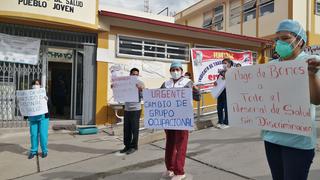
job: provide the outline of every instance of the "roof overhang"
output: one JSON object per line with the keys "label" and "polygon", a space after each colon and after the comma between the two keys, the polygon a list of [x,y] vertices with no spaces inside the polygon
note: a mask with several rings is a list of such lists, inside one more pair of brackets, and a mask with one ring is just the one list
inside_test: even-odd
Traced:
{"label": "roof overhang", "polygon": [[101,21],[108,24],[110,26],[115,26],[133,29],[137,30],[141,30],[160,33],[170,35],[182,36],[188,38],[193,38],[225,43],[236,44],[254,47],[259,48],[263,48],[270,47],[273,43],[272,41],[265,39],[240,35],[229,33],[217,31],[209,30],[201,28],[194,27],[171,23],[155,20],[139,17],[107,11],[99,11],[100,18],[98,19]]}

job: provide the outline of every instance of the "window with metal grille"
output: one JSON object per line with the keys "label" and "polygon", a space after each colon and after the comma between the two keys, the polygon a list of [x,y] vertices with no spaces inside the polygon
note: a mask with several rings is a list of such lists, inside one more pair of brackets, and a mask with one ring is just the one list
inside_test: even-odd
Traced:
{"label": "window with metal grille", "polygon": [[229,2],[230,4],[229,3],[230,7],[229,5],[230,9],[229,7],[230,10],[229,15],[230,13],[229,20],[229,26],[236,25],[236,24],[240,24],[241,20],[240,17],[241,19],[241,1],[239,0],[234,0]]}
{"label": "window with metal grille", "polygon": [[256,18],[256,0],[245,0],[243,6],[243,18],[244,22],[252,20]]}
{"label": "window with metal grille", "polygon": [[263,16],[274,12],[274,0],[260,0],[259,5],[259,10],[260,8],[259,15],[259,16]]}
{"label": "window with metal grille", "polygon": [[119,35],[118,38],[117,48],[118,46],[117,56],[122,57],[138,57],[142,59],[157,60],[167,61],[170,60],[178,60],[189,61],[189,45],[187,44],[172,42],[150,39],[146,39],[142,38]]}
{"label": "window with metal grille", "polygon": [[212,25],[213,11],[211,10],[208,11],[203,14],[203,22],[202,27],[206,29],[211,29]]}
{"label": "window with metal grille", "polygon": [[320,0],[315,0],[315,13],[316,15],[320,15]]}
{"label": "window with metal grille", "polygon": [[223,7],[224,9],[223,5],[220,5],[214,8],[214,13],[213,24],[216,30],[222,30],[223,28]]}

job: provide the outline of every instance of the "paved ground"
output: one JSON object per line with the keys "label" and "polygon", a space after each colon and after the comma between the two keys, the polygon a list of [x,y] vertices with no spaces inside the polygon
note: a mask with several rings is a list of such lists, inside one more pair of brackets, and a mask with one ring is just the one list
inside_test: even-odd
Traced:
{"label": "paved ground", "polygon": [[[164,150],[163,131],[157,131],[153,133],[145,131],[140,134],[140,145],[138,151],[130,155],[119,156],[118,150],[123,148],[121,136],[111,136],[101,131],[99,134],[93,135],[82,136],[69,133],[51,133],[49,136],[49,156],[44,159],[40,158],[40,173],[37,172],[37,163],[36,158],[32,160],[27,160],[27,153],[29,146],[29,133],[21,130],[18,132],[4,133],[0,134],[0,179],[93,179],[124,180],[129,179],[152,180],[159,180],[162,172],[165,168],[164,163]],[[230,128],[221,130],[212,127],[201,130],[191,132],[188,147],[188,154],[185,167],[189,179],[200,180],[238,180],[249,179],[266,180],[271,179],[270,173],[265,157],[263,143],[260,138],[260,131],[251,129]],[[311,170],[309,180],[318,180],[320,176],[320,153],[318,148]],[[320,127],[320,121],[318,121],[318,127]],[[317,141],[320,143],[319,136]]]}

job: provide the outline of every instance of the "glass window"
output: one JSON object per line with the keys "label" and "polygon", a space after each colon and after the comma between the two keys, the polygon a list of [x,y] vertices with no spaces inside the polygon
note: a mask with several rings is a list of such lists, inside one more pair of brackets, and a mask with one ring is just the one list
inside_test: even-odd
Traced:
{"label": "glass window", "polygon": [[230,11],[229,15],[230,13],[229,20],[229,26],[236,25],[236,24],[240,24],[241,20],[240,18],[241,16],[241,1],[239,0],[232,0],[234,1],[230,1]]}
{"label": "glass window", "polygon": [[243,18],[244,22],[249,21],[256,18],[256,0],[245,0],[245,2],[243,6]]}
{"label": "glass window", "polygon": [[189,59],[189,45],[187,44],[169,42],[156,40],[139,38],[133,37],[124,36],[120,35],[118,39],[118,51],[117,55],[119,56],[123,56],[123,55],[136,57],[137,56],[141,57],[145,59],[160,60],[172,60],[174,59],[188,61]]}
{"label": "glass window", "polygon": [[215,30],[222,30],[223,28],[223,5],[221,5],[214,8],[214,13],[213,24],[215,28]]}
{"label": "glass window", "polygon": [[274,12],[274,0],[260,0],[260,1],[259,4],[260,2],[259,8],[260,6],[260,16],[263,16]]}
{"label": "glass window", "polygon": [[210,29],[212,25],[213,11],[212,10],[205,12],[203,15],[203,23],[202,27],[208,29]]}
{"label": "glass window", "polygon": [[320,15],[320,0],[315,0],[315,13],[316,15]]}

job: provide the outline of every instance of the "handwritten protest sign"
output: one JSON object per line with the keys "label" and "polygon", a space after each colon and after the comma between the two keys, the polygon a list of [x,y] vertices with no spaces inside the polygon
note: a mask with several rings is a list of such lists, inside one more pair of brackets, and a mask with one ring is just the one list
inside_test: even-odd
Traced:
{"label": "handwritten protest sign", "polygon": [[20,111],[23,116],[34,116],[44,114],[48,112],[47,101],[45,98],[46,96],[46,92],[44,88],[40,88],[40,89],[21,90],[16,92],[16,94]]}
{"label": "handwritten protest sign", "polygon": [[227,71],[226,78],[227,99],[229,120],[231,126],[250,127],[256,127],[268,130],[310,136],[312,130],[311,126],[310,103],[308,77],[307,63],[295,61],[287,61],[289,62],[272,63],[250,67],[234,68]]}
{"label": "handwritten protest sign", "polygon": [[118,77],[114,76],[113,78],[112,76],[112,88],[115,102],[139,102],[139,96],[138,89],[136,86],[138,81],[136,76],[126,76]]}
{"label": "handwritten protest sign", "polygon": [[171,89],[147,89],[143,91],[144,103],[144,124],[146,128],[157,129],[165,129],[188,130],[193,130],[194,126],[194,119],[192,101],[192,88],[173,88]]}
{"label": "handwritten protest sign", "polygon": [[211,93],[213,97],[218,98],[225,88],[225,80],[224,80],[221,78],[220,78],[215,82],[218,84],[211,89]]}

